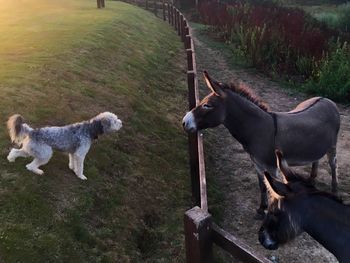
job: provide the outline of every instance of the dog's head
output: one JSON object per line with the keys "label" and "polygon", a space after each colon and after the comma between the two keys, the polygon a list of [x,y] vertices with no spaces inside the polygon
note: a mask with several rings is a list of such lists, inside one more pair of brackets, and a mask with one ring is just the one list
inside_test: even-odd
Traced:
{"label": "dog's head", "polygon": [[122,126],[122,122],[115,114],[108,112],[103,112],[105,113],[101,113],[92,119],[92,122],[94,122],[99,125],[97,125],[99,129],[99,134],[107,133],[115,131],[118,131]]}

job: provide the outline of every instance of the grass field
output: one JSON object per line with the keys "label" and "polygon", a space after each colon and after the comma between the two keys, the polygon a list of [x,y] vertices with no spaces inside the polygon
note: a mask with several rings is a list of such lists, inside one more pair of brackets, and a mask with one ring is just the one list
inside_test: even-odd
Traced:
{"label": "grass field", "polygon": [[[1,164],[0,175],[0,262],[182,262],[184,258],[182,223],[183,212],[190,205],[186,137],[182,131],[180,121],[185,109],[186,95],[184,67],[185,61],[183,49],[178,37],[170,27],[150,13],[120,2],[106,2],[106,10],[96,10],[96,1],[80,0],[20,0],[1,2],[0,9],[0,118],[2,122],[0,128]],[[30,159],[17,159],[15,163],[7,163],[6,156],[11,146],[4,123],[12,113],[20,113],[33,128],[45,125],[60,125],[88,119],[102,111],[114,111],[123,121],[124,126],[120,132],[102,137],[93,145],[87,157],[84,173],[89,180],[81,182],[68,168],[68,155],[56,152],[50,162],[43,168],[45,175],[39,176],[27,171],[24,166]]]}

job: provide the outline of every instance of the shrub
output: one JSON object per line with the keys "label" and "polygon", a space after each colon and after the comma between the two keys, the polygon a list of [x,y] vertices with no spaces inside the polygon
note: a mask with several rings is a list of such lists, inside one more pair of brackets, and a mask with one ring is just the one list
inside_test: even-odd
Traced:
{"label": "shrub", "polygon": [[320,13],[317,13],[313,15],[316,19],[324,23],[333,28],[338,29],[346,33],[350,33],[350,3],[346,3],[346,4],[339,5],[335,10],[329,11],[324,11]]}
{"label": "shrub", "polygon": [[202,4],[199,10],[203,20],[207,24],[212,25],[217,32],[227,41],[239,48],[251,62],[255,66],[265,71],[275,71],[280,74],[295,75],[300,75],[307,79],[314,70],[312,66],[317,65],[329,48],[328,43],[332,36],[337,36],[336,32],[330,30],[300,9],[283,7],[271,1],[248,1],[233,0],[228,4],[210,2]]}
{"label": "shrub", "polygon": [[325,57],[320,68],[316,73],[313,79],[311,79],[308,83],[304,85],[304,89],[309,92],[319,94],[335,100],[344,102],[350,100],[350,49],[346,42],[342,46],[338,40],[336,45],[327,57]]}
{"label": "shrub", "polygon": [[339,13],[339,27],[343,30],[350,33],[350,3],[345,4],[338,7]]}

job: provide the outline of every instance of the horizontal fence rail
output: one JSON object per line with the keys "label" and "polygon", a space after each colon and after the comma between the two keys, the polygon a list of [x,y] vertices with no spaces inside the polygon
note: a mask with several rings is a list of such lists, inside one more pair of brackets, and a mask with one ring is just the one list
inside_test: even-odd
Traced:
{"label": "horizontal fence rail", "polygon": [[[190,167],[192,196],[194,201],[195,207],[187,211],[184,216],[184,223],[186,250],[186,261],[190,263],[208,263],[213,262],[213,255],[212,250],[213,244],[215,244],[231,254],[236,259],[250,263],[266,263],[271,262],[263,256],[253,252],[251,248],[235,237],[231,234],[225,231],[216,225],[208,211],[205,165],[204,158],[203,138],[202,133],[198,132],[188,135],[188,140]],[[194,43],[193,41],[191,29],[184,15],[173,5],[163,0],[159,1],[145,0],[124,0],[127,2],[145,8],[169,23],[174,28],[184,44],[187,58],[187,75],[188,97],[189,111],[199,103],[199,95],[198,76],[196,64]]]}

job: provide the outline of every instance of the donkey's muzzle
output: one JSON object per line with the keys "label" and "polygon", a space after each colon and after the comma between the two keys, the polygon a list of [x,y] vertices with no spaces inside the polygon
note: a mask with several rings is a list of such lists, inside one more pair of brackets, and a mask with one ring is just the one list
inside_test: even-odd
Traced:
{"label": "donkey's muzzle", "polygon": [[271,239],[268,234],[263,231],[260,231],[259,234],[259,240],[260,244],[264,246],[265,248],[270,250],[274,250],[278,249],[279,246],[277,242],[272,240]]}
{"label": "donkey's muzzle", "polygon": [[193,114],[192,112],[188,112],[184,117],[182,123],[183,127],[186,132],[193,133],[197,131],[196,123],[195,123]]}

